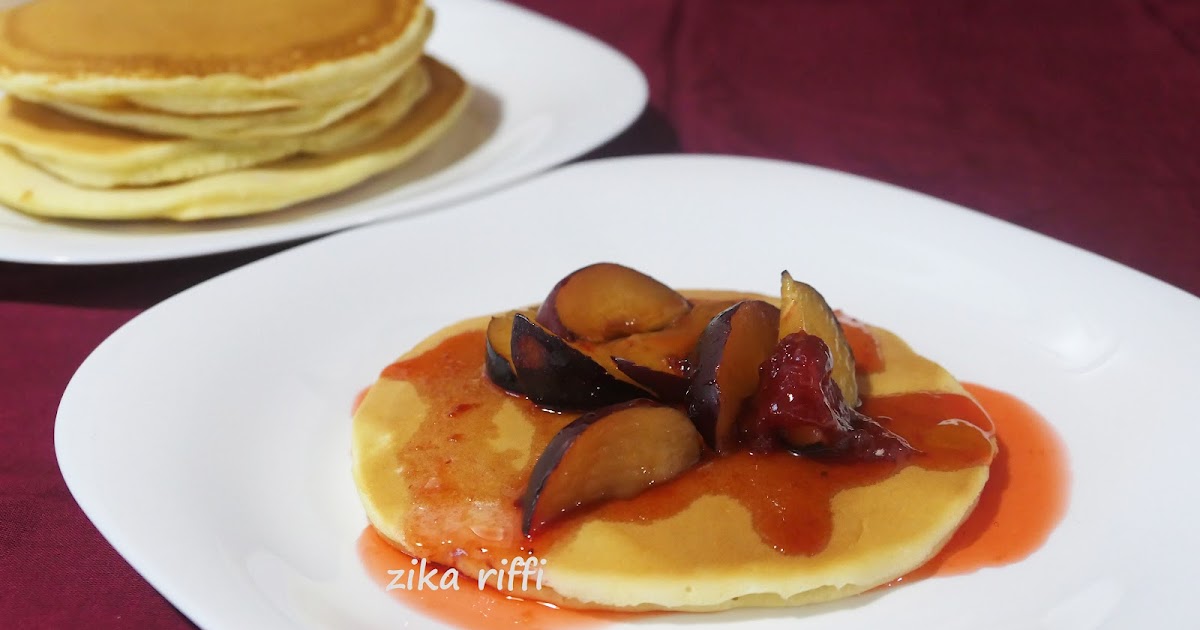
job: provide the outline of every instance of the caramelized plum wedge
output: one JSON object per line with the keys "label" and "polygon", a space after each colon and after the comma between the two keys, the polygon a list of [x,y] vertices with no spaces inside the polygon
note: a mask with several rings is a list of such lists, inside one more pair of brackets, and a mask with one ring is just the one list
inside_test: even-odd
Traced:
{"label": "caramelized plum wedge", "polygon": [[772,353],[777,343],[780,312],[774,305],[758,300],[747,300],[736,303],[713,318],[700,337],[696,349],[696,355],[686,396],[688,413],[709,446],[719,453],[726,453],[736,448],[738,443],[737,419],[744,405],[759,388],[759,367]]}
{"label": "caramelized plum wedge", "polygon": [[639,399],[599,409],[581,416],[569,424],[553,437],[535,464],[522,503],[522,530],[527,536],[558,517],[575,509],[610,499],[630,498],[639,494],[651,486],[674,478],[698,463],[703,448],[701,439],[688,417],[678,409],[643,399]]}
{"label": "caramelized plum wedge", "polygon": [[691,309],[689,301],[680,294],[664,284],[638,271],[613,263],[597,263],[572,272],[556,284],[538,310],[536,321],[553,333],[570,341],[581,339],[594,342],[602,342],[634,334],[659,330],[672,324]]}
{"label": "caramelized plum wedge", "polygon": [[834,359],[826,343],[818,336],[801,332],[784,337],[762,367],[757,390],[740,423],[745,444],[753,451],[766,451],[786,448],[808,455],[851,461],[899,460],[914,451],[908,443],[870,418],[856,411],[846,402],[833,378]]}
{"label": "caramelized plum wedge", "polygon": [[511,341],[514,318],[518,313],[522,313],[529,317],[535,312],[531,309],[526,311],[511,311],[502,315],[491,318],[486,329],[486,348],[485,371],[489,378],[497,385],[509,391],[520,393],[520,388],[512,362]]}
{"label": "caramelized plum wedge", "polygon": [[734,299],[716,300],[701,299],[694,302],[690,311],[670,326],[658,331],[627,336],[597,345],[609,356],[619,357],[627,361],[662,372],[668,372],[686,378],[689,373],[690,362],[701,334],[715,316],[739,300]]}
{"label": "caramelized plum wedge", "polygon": [[794,280],[785,270],[782,275],[779,340],[793,333],[804,332],[821,338],[833,355],[833,379],[840,389],[843,397],[854,408],[860,404],[854,355],[834,311],[818,291],[808,284]]}
{"label": "caramelized plum wedge", "polygon": [[635,382],[649,390],[660,401],[673,404],[684,403],[689,382],[687,377],[671,372],[663,371],[648,367],[627,359],[612,356],[612,361],[620,371]]}
{"label": "caramelized plum wedge", "polygon": [[511,332],[511,359],[519,390],[535,403],[552,409],[565,410],[571,409],[580,410],[593,409],[646,396],[648,392],[634,384],[618,378],[592,357],[529,319],[525,314],[519,312],[514,314]]}

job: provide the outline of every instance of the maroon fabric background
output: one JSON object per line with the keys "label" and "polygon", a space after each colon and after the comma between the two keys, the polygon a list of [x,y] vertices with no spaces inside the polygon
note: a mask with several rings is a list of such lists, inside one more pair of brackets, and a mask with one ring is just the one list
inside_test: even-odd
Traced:
{"label": "maroon fabric background", "polygon": [[[633,58],[651,81],[651,107],[630,130],[591,156],[674,151],[735,153],[780,158],[826,166],[898,184],[992,214],[1114,259],[1194,293],[1200,293],[1200,8],[1194,0],[1008,0],[893,2],[861,0],[617,0],[593,1],[525,0],[526,5],[602,38]],[[114,553],[75,506],[58,473],[52,445],[53,420],[59,397],[75,368],[102,339],[143,309],[203,279],[284,248],[276,247],[183,261],[84,268],[54,268],[0,263],[0,627],[174,628],[191,625]]]}

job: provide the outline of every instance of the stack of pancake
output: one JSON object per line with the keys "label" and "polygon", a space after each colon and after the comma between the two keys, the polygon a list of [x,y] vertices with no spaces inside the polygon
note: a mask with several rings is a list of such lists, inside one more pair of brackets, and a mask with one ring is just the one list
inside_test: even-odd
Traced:
{"label": "stack of pancake", "polygon": [[199,219],[261,213],[342,190],[408,160],[441,136],[463,110],[470,89],[457,73],[422,52],[433,25],[433,13],[419,0],[203,0],[37,0],[0,13],[0,111],[0,203],[37,215],[84,219]]}

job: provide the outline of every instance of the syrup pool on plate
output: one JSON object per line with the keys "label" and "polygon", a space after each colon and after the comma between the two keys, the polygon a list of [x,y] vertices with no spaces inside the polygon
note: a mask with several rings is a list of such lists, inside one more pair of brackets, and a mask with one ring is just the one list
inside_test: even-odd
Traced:
{"label": "syrup pool on plate", "polygon": [[929,577],[963,574],[986,568],[1016,563],[1028,557],[1042,546],[1063,516],[1069,499],[1069,462],[1065,447],[1051,426],[1036,411],[1016,397],[978,384],[963,384],[994,420],[999,450],[991,465],[991,475],[974,510],[939,554],[924,565],[891,583],[895,585]]}

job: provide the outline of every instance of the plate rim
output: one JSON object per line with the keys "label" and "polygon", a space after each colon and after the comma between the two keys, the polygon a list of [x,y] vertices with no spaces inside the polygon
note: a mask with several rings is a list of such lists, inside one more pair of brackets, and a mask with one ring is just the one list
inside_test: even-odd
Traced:
{"label": "plate rim", "polygon": [[[96,370],[93,364],[104,359],[103,352],[108,352],[136,329],[148,314],[163,312],[164,305],[188,299],[212,283],[225,282],[225,276],[244,273],[249,269],[268,269],[273,265],[285,265],[291,257],[304,258],[310,256],[310,249],[333,247],[343,239],[359,238],[365,231],[385,228],[381,225],[351,230],[277,253],[202,282],[152,307],[123,325],[94,349],[76,370],[63,393],[55,420],[54,435],[55,451],[63,477],[73,497],[89,519],[105,538],[140,575],[190,619],[199,624],[207,616],[188,594],[178,592],[173,585],[163,584],[160,579],[148,577],[144,569],[146,551],[134,551],[131,558],[128,547],[137,545],[118,536],[119,544],[114,542],[112,532],[119,526],[110,513],[97,518],[93,495],[85,499],[78,494],[82,482],[68,471],[74,464],[65,464],[60,455],[60,429],[68,425],[63,420],[63,413],[72,391],[82,386],[77,381],[89,377],[87,370]],[[577,163],[558,169],[554,173],[603,168],[614,162],[665,163],[688,163],[702,161],[725,161],[804,169],[853,182],[857,185],[881,186],[906,195],[915,195],[953,212],[962,212],[1010,228],[1015,228],[1027,238],[1031,236],[1053,246],[1066,246],[1073,256],[1084,255],[1089,259],[1122,274],[1133,272],[1138,282],[1150,281],[1157,290],[1168,290],[1163,294],[1184,299],[1186,304],[1200,312],[1200,299],[1177,287],[1113,260],[995,217],[891,184],[826,168],[768,159],[736,156],[689,154],[684,155],[668,154],[609,158]],[[541,177],[519,184],[522,187],[539,185]]]}

